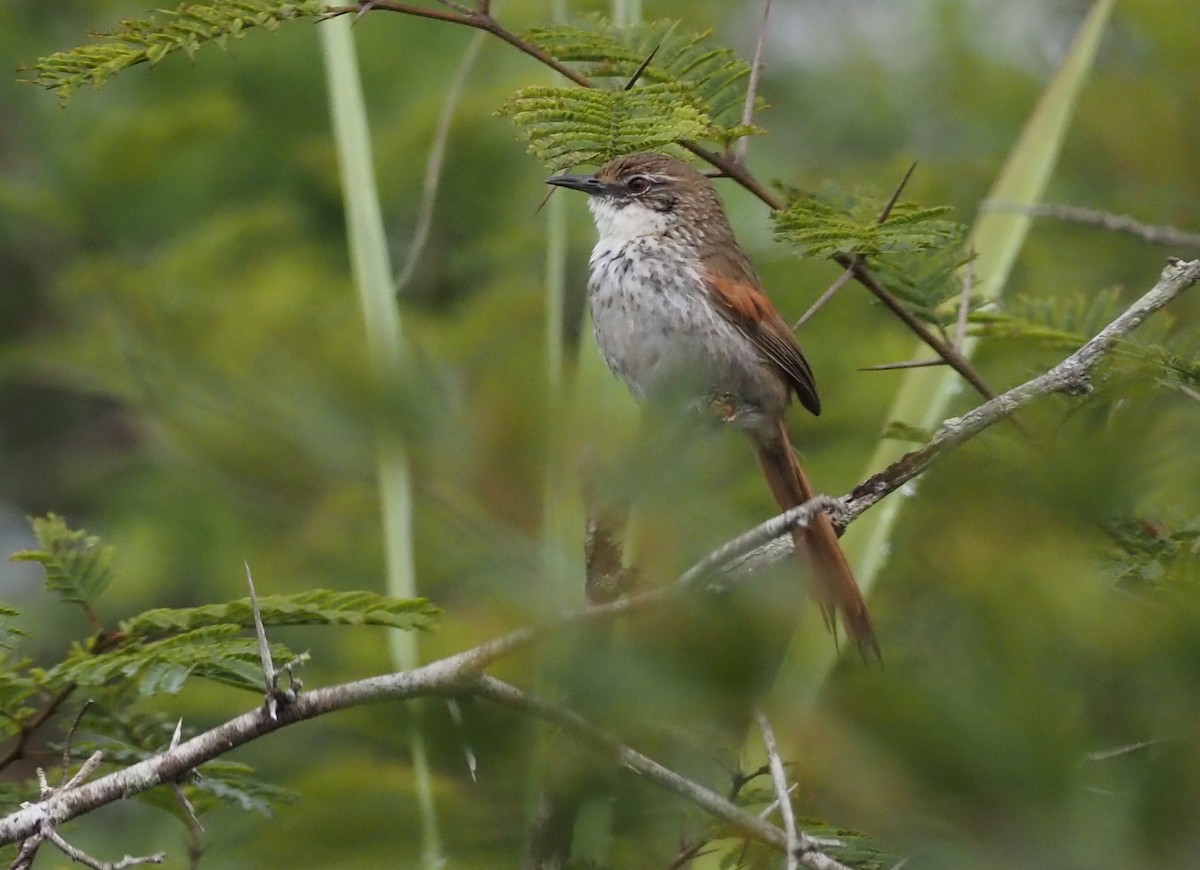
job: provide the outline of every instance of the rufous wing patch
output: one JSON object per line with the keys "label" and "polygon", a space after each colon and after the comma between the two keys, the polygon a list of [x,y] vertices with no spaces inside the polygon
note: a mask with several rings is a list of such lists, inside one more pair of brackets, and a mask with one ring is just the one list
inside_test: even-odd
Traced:
{"label": "rufous wing patch", "polygon": [[708,287],[718,310],[752,342],[766,358],[780,368],[803,406],[814,414],[820,414],[820,403],[812,371],[789,328],[764,292],[753,284],[728,277],[710,268],[706,273]]}

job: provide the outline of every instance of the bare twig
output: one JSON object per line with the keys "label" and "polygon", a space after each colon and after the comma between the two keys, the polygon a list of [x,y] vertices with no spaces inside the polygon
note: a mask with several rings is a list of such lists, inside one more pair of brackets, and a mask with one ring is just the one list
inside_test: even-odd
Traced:
{"label": "bare twig", "polygon": [[428,153],[422,189],[422,197],[414,230],[405,261],[395,281],[395,290],[399,294],[407,287],[414,274],[429,237],[451,125],[467,79],[478,57],[486,35],[481,31],[473,36],[465,50],[447,90],[442,108]]}
{"label": "bare twig", "polygon": [[939,358],[931,358],[879,364],[859,368],[857,371],[865,372],[886,371],[928,367],[942,366],[946,365],[946,360]]}
{"label": "bare twig", "polygon": [[[87,711],[94,704],[93,700],[88,698],[81,706],[74,719],[64,742],[62,756],[62,777],[65,781],[70,764],[70,755],[71,745],[75,735]],[[68,784],[64,784],[64,787],[72,787]]]}
{"label": "bare twig", "polygon": [[790,799],[788,782],[773,730],[768,718],[762,710],[757,709],[755,715],[768,759],[768,763],[787,838],[786,865],[787,870],[797,870],[800,847],[800,843],[794,814]]}
{"label": "bare twig", "polygon": [[[83,864],[94,870],[119,870],[138,865],[164,863],[165,853],[139,857],[126,856],[117,862],[102,862],[67,842],[55,829],[53,818],[40,813],[35,820],[35,828],[25,837],[10,870],[28,870],[41,845],[47,842],[59,849],[74,862]],[[69,796],[97,770],[103,759],[103,752],[97,751],[88,758],[74,776],[57,788],[49,786],[44,770],[39,767],[36,771],[39,786],[41,803],[31,805],[36,810],[46,801],[58,796]],[[82,710],[71,730],[72,736],[82,714]],[[84,704],[84,710],[90,705],[90,701]],[[64,778],[66,770],[64,763]]]}
{"label": "bare twig", "polygon": [[1026,205],[986,199],[981,205],[981,209],[987,211],[1022,214],[1034,217],[1046,217],[1074,223],[1098,227],[1106,230],[1127,234],[1154,244],[1177,247],[1200,248],[1200,234],[1190,233],[1171,226],[1159,226],[1143,223],[1131,217],[1079,206],[1056,204]]}
{"label": "bare twig", "polygon": [[797,331],[803,326],[822,308],[829,302],[838,291],[854,277],[853,268],[845,268],[839,276],[792,326],[793,332]]}
{"label": "bare twig", "polygon": [[[952,346],[961,353],[968,323],[971,293],[973,289],[974,272],[973,268],[974,252],[972,251],[966,267],[956,320],[956,328]],[[873,371],[887,371],[946,365],[946,360],[941,358],[912,360],[903,362],[880,364],[859,368],[858,371],[868,372]]]}
{"label": "bare twig", "polygon": [[973,247],[968,253],[959,308],[957,314],[954,347],[961,351],[965,338],[969,315],[970,303],[974,280],[974,261],[975,253]]}
{"label": "bare twig", "polygon": [[165,862],[167,856],[162,852],[147,856],[137,857],[127,855],[117,862],[102,862],[70,844],[64,839],[52,828],[47,828],[44,834],[45,838],[64,853],[74,862],[79,863],[94,870],[123,870],[130,867],[151,864],[161,864]]}
{"label": "bare twig", "polygon": [[[644,755],[622,744],[613,737],[572,711],[532,695],[494,678],[483,676],[475,688],[475,693],[511,707],[529,712],[555,723],[571,734],[610,755],[624,768],[683,798],[729,824],[741,833],[782,851],[788,848],[788,838],[785,832],[730,802],[717,793],[681,776]],[[843,865],[818,850],[815,843],[804,834],[798,832],[796,853],[799,863],[814,870],[850,870]]]}
{"label": "bare twig", "polygon": [[[752,124],[763,64],[765,44],[772,0],[765,0],[763,13],[758,33],[741,120],[743,126],[747,127]],[[734,158],[738,163],[745,164],[750,136],[741,136],[734,147]]]}

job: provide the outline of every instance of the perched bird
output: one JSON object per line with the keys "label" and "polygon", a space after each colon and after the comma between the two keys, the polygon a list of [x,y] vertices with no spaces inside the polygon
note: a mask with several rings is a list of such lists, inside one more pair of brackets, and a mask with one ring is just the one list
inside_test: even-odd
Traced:
{"label": "perched bird", "polygon": [[[639,400],[666,401],[683,396],[749,434],[774,497],[783,511],[797,506],[815,496],[791,448],[784,417],[793,394],[815,416],[821,409],[813,374],[790,329],[762,289],[759,278],[737,242],[713,183],[685,162],[663,153],[643,152],[615,158],[593,175],[557,175],[546,183],[585,192],[599,235],[589,262],[588,295],[597,344],[609,368]],[[865,659],[880,656],[871,617],[827,514],[819,511],[808,526],[792,530],[796,549],[809,568],[810,588],[830,629],[836,633],[838,616]]]}

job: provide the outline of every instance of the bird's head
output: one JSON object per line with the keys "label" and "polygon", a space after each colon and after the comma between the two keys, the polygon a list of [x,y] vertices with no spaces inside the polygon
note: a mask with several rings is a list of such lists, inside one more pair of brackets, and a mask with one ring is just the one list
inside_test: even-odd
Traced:
{"label": "bird's head", "polygon": [[711,181],[684,161],[670,155],[654,152],[641,152],[614,158],[591,175],[560,175],[549,178],[546,183],[589,193],[589,205],[602,239],[626,240],[645,236],[683,234],[697,239],[729,231],[722,204]]}

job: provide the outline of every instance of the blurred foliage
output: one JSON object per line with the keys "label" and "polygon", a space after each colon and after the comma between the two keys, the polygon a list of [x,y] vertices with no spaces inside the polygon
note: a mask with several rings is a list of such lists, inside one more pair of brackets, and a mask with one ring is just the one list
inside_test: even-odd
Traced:
{"label": "blurred foliage", "polygon": [[[446,609],[426,655],[452,652],[528,619],[549,587],[538,572],[542,471],[549,449],[539,285],[545,226],[534,216],[546,172],[493,111],[520,89],[546,83],[547,71],[498,41],[489,43],[453,122],[428,245],[401,304],[419,370],[409,394],[383,397],[371,389],[348,266],[314,25],[301,20],[186,61],[178,52],[74,98],[68,109],[29,85],[0,84],[0,212],[0,552],[36,547],[22,517],[56,511],[113,544],[116,576],[95,608],[106,626],[154,607],[183,612],[243,596],[246,560],[265,599],[323,588],[344,592],[382,587],[371,420],[392,421],[409,439],[418,491],[417,558],[423,592]],[[1157,317],[1110,363],[1088,401],[1051,399],[1022,413],[1026,436],[1001,426],[945,460],[919,484],[872,604],[888,668],[877,673],[846,662],[810,713],[772,720],[809,752],[790,760],[799,814],[865,832],[911,867],[1188,867],[1200,860],[1200,613],[1194,581],[1200,430],[1196,333],[1200,304],[1195,292]],[[757,123],[771,132],[750,143],[755,174],[806,189],[886,190],[919,159],[906,199],[951,205],[967,224],[1088,3],[935,1],[859,6],[775,2]],[[240,751],[259,779],[303,794],[269,825],[240,811],[260,792],[206,817],[206,866],[407,866],[417,862],[417,814],[404,740],[410,709],[377,705],[325,718]],[[1049,197],[1194,230],[1200,183],[1194,38],[1182,0],[1121,2],[1073,126]],[[973,313],[987,379],[1002,388],[1046,369],[1097,322],[1154,283],[1165,251],[1095,229],[1038,222],[1013,278],[1021,302]],[[555,761],[532,722],[469,702],[460,728],[438,703],[422,708],[453,866],[489,868],[517,863],[532,769]],[[470,34],[446,24],[372,12],[356,28],[375,131],[376,166],[392,243],[403,252],[420,215],[424,166],[445,91]],[[865,295],[848,286],[800,335],[828,409],[819,420],[793,423],[818,490],[845,492],[882,429],[895,376],[855,370],[908,355],[912,338]],[[648,576],[658,578],[768,515],[772,507],[742,442],[716,434],[671,446],[669,463],[632,464],[645,505]],[[19,564],[0,566],[0,709],[24,718],[45,705],[30,668],[49,668],[93,628]],[[188,734],[247,708],[252,697],[203,680],[176,694],[140,699],[136,680],[106,685],[76,744],[162,748],[180,716]],[[146,8],[129,0],[12,2],[0,9],[0,47],[13,66],[31,63]],[[647,627],[667,645],[697,632],[716,658],[647,656],[613,663],[637,697],[687,702],[694,687],[741,653],[753,631],[704,634],[680,612]],[[794,317],[838,276],[833,265],[787,256],[759,202],[722,181],[734,225],[781,310]],[[168,851],[172,867],[187,861],[172,817],[134,805],[110,807],[64,832],[95,855]],[[278,628],[271,639],[313,652],[305,682],[334,682],[388,668],[382,632]],[[611,866],[647,866],[646,817],[680,811],[659,792],[623,781],[615,808]],[[663,2],[645,12],[716,27],[715,42],[751,56],[761,3]],[[915,286],[904,298],[919,311],[960,290],[948,277],[966,253],[950,249],[887,257]],[[26,796],[31,763],[54,768],[72,716],[59,714],[0,785],[5,807]],[[581,206],[571,218],[573,288],[580,294],[592,230]],[[496,14],[516,31],[547,27],[545,4],[508,0]],[[615,94],[654,45],[626,42],[607,82]],[[707,109],[722,124],[740,117],[740,83]],[[664,49],[646,72],[645,85],[680,79]],[[93,730],[121,713],[139,738]],[[529,682],[529,661],[504,662],[503,676]],[[478,782],[466,771],[463,744],[478,757]],[[600,0],[571,4],[572,12],[606,11]],[[167,790],[145,799],[179,813]]]}

